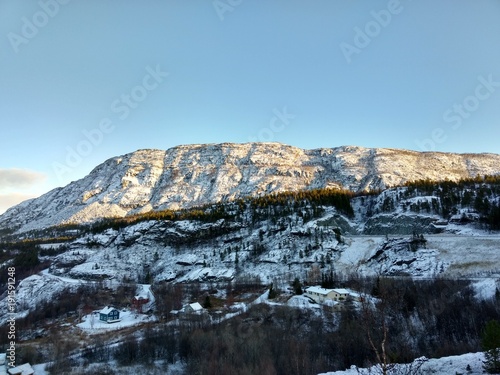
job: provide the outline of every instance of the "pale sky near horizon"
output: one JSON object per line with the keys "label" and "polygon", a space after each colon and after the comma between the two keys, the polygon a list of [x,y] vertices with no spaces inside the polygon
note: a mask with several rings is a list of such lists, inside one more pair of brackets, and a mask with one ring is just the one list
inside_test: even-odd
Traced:
{"label": "pale sky near horizon", "polygon": [[348,145],[456,152],[500,152],[500,2],[496,0],[396,0],[384,1],[278,0],[260,1],[238,0],[152,0],[145,2],[126,0],[0,0],[0,122],[2,129],[0,156],[0,213],[13,204],[85,176],[105,159],[144,148],[166,149],[180,144],[263,141],[275,141],[307,149]]}

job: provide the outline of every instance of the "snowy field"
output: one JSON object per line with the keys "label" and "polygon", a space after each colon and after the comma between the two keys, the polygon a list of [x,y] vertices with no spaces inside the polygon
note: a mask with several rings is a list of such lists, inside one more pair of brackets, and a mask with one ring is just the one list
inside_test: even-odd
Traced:
{"label": "snowy field", "polygon": [[99,320],[99,312],[94,312],[90,314],[86,315],[82,318],[82,323],[77,324],[77,327],[81,329],[90,334],[96,334],[101,333],[107,331],[120,329],[137,325],[143,323],[155,321],[155,317],[149,317],[148,315],[140,314],[126,310],[122,310],[120,313],[120,322],[110,323],[104,322]]}

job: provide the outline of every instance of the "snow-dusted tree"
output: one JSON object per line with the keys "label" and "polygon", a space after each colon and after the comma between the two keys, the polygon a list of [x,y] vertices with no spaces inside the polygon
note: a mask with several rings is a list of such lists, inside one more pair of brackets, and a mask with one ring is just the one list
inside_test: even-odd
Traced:
{"label": "snow-dusted tree", "polygon": [[[387,317],[384,313],[384,309],[381,310],[379,315],[375,308],[364,304],[363,309],[363,314],[366,326],[366,332],[369,344],[375,355],[381,374],[386,375],[390,374],[391,369],[395,366],[390,361],[387,345],[388,347],[388,330]],[[372,327],[376,327],[379,326],[377,338],[374,331],[372,331]]]}
{"label": "snow-dusted tree", "polygon": [[[397,342],[400,346],[402,343],[395,333],[391,331],[390,327],[395,328],[394,323],[401,319],[401,315],[397,312],[401,309],[397,303],[402,300],[403,296],[392,283],[388,283],[388,281],[379,277],[375,280],[378,291],[377,299],[373,299],[370,295],[362,299],[361,306],[361,319],[364,331],[365,331],[369,347],[373,353],[376,365],[368,369],[368,374],[391,375],[416,375],[421,373],[420,369],[427,360],[425,357],[418,358],[408,364],[395,363],[394,343]],[[392,341],[392,349],[389,341]]]}
{"label": "snow-dusted tree", "polygon": [[490,320],[486,325],[483,332],[482,339],[482,346],[484,351],[485,359],[483,366],[484,370],[491,374],[496,374],[500,373],[500,323],[495,320]]}

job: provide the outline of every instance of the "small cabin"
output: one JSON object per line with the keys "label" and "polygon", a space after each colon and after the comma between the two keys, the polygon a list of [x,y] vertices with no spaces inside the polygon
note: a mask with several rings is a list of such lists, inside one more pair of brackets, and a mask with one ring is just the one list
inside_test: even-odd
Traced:
{"label": "small cabin", "polygon": [[184,312],[189,313],[196,313],[204,311],[203,307],[197,302],[194,303],[190,304],[189,304],[184,307]]}
{"label": "small cabin", "polygon": [[133,309],[139,313],[143,313],[144,311],[144,306],[148,304],[150,301],[150,299],[146,297],[141,295],[136,295],[138,296],[134,296],[132,300],[132,305]]}
{"label": "small cabin", "polygon": [[120,320],[120,311],[115,308],[109,306],[99,311],[99,320],[105,322],[110,323],[119,322]]}
{"label": "small cabin", "polygon": [[136,292],[136,295],[132,298],[131,303],[132,309],[138,313],[144,313],[151,309],[152,309],[154,298],[150,289],[150,285],[139,285]]}

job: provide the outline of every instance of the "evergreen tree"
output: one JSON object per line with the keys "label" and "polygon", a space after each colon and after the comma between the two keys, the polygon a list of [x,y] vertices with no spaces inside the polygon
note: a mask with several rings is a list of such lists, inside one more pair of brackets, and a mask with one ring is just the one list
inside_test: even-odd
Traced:
{"label": "evergreen tree", "polygon": [[339,228],[334,228],[333,230],[335,234],[335,239],[336,237],[337,242],[343,244],[343,241],[341,236],[341,232]]}
{"label": "evergreen tree", "polygon": [[484,370],[491,374],[495,374],[500,373],[500,323],[495,320],[490,320],[486,325],[483,332],[482,339],[482,347],[485,352],[485,360],[483,366]]}
{"label": "evergreen tree", "polygon": [[377,276],[375,283],[372,288],[371,295],[374,297],[379,297],[380,295],[380,277]]}
{"label": "evergreen tree", "polygon": [[329,274],[323,273],[321,277],[322,277],[321,286],[323,288],[330,289],[335,287],[335,282],[333,272],[331,269]]}
{"label": "evergreen tree", "polygon": [[272,299],[276,298],[278,294],[276,290],[274,289],[273,284],[272,282],[269,289],[268,299]]}
{"label": "evergreen tree", "polygon": [[20,251],[15,257],[13,262],[15,266],[20,268],[29,269],[34,267],[40,264],[38,256],[38,250],[37,246],[32,248]]}
{"label": "evergreen tree", "polygon": [[151,274],[149,270],[147,270],[144,278],[144,283],[146,284],[150,284],[152,283],[152,279],[153,279]]}
{"label": "evergreen tree", "polygon": [[207,309],[211,308],[212,306],[211,299],[210,301],[210,296],[207,295],[203,304],[203,307]]}
{"label": "evergreen tree", "polygon": [[297,295],[303,295],[302,286],[298,278],[295,278],[292,285],[295,293]]}

